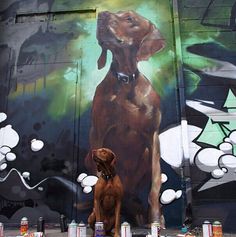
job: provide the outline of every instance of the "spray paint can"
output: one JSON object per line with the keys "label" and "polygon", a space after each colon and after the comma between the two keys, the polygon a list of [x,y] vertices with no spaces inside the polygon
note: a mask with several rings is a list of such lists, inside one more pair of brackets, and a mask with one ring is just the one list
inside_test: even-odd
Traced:
{"label": "spray paint can", "polygon": [[222,226],[220,222],[218,221],[214,221],[212,225],[212,227],[213,237],[223,237],[222,228]]}
{"label": "spray paint can", "polygon": [[68,237],[77,237],[77,224],[73,219],[72,221],[68,226]]}
{"label": "spray paint can", "polygon": [[104,237],[105,235],[104,230],[104,226],[103,222],[96,222],[95,225],[95,237]]}
{"label": "spray paint can", "polygon": [[131,228],[129,223],[127,222],[123,222],[121,225],[121,237],[131,237]]}
{"label": "spray paint can", "polygon": [[67,230],[66,217],[64,215],[60,215],[60,226],[61,232],[66,232]]}
{"label": "spray paint can", "polygon": [[4,237],[4,227],[3,223],[0,222],[0,237]]}
{"label": "spray paint can", "polygon": [[25,235],[27,233],[29,229],[28,220],[26,217],[24,217],[21,219],[20,226],[20,235]]}
{"label": "spray paint can", "polygon": [[154,221],[151,225],[151,233],[152,237],[159,237],[160,235],[160,223],[156,221]]}
{"label": "spray paint can", "polygon": [[43,218],[44,217],[39,217],[38,221],[37,222],[37,232],[43,232],[44,234],[45,230],[45,222]]}
{"label": "spray paint can", "polygon": [[82,222],[81,221],[78,225],[77,230],[77,237],[86,237],[86,225]]}
{"label": "spray paint can", "polygon": [[212,226],[210,222],[206,220],[206,221],[203,222],[202,227],[202,233],[203,237],[212,237]]}

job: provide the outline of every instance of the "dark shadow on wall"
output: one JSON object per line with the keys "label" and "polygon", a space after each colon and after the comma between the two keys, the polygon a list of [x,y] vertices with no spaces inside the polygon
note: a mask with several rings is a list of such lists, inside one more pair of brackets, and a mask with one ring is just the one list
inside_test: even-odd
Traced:
{"label": "dark shadow on wall", "polygon": [[[211,9],[214,9],[214,3],[218,1],[216,0],[210,0],[210,1],[203,15],[201,20],[201,24],[205,26],[216,27],[223,29],[229,29],[235,31],[236,29],[236,2],[232,1],[232,6],[231,10],[228,15],[228,18],[224,19],[224,24],[220,23],[217,24],[217,15],[211,16],[210,17]],[[221,9],[223,8],[219,8],[219,11],[223,10]]]}
{"label": "dark shadow on wall", "polygon": [[[236,52],[223,46],[218,43],[211,42],[209,43],[205,43],[195,44],[191,46],[187,47],[188,52],[208,58],[215,60],[220,64],[218,68],[214,68],[214,71],[208,70],[203,71],[195,69],[185,65],[185,69],[186,68],[194,72],[200,76],[202,80],[200,82],[197,89],[201,88],[201,85],[205,85],[204,86],[217,84],[218,86],[222,86],[220,94],[224,93],[225,94],[227,93],[229,88],[230,88],[236,96],[236,81],[234,78],[236,71]],[[208,91],[209,94],[216,95],[216,91],[212,90]],[[196,93],[199,93],[200,97],[201,97],[199,91],[195,91],[197,92],[191,96],[197,98]],[[228,63],[232,64],[230,68],[224,63]],[[227,89],[227,92],[223,91]]]}

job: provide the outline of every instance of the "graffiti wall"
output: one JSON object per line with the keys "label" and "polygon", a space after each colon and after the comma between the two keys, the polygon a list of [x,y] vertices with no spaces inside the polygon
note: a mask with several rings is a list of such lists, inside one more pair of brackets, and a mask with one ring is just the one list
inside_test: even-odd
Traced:
{"label": "graffiti wall", "polygon": [[235,144],[234,140],[235,132],[235,104],[234,59],[235,49],[233,41],[235,34],[235,1],[226,1],[214,0],[212,1],[184,1],[179,4],[180,22],[180,31],[182,47],[184,81],[185,85],[186,113],[188,124],[195,127],[190,127],[188,135],[191,142],[189,148],[189,161],[190,167],[191,185],[193,192],[193,213],[195,216],[195,220],[199,223],[206,219],[215,220],[217,219],[221,221],[226,229],[230,230],[234,229],[233,222],[235,218],[235,192],[234,188],[235,180],[234,176],[235,168]]}
{"label": "graffiti wall", "polygon": [[8,223],[18,223],[22,216],[27,216],[34,224],[39,216],[43,216],[48,223],[59,222],[60,213],[66,215],[68,220],[74,219],[86,221],[93,207],[93,190],[98,178],[95,165],[90,155],[91,148],[109,147],[117,155],[116,172],[121,178],[125,191],[122,203],[121,218],[135,226],[142,226],[156,219],[160,219],[166,227],[177,226],[193,221],[198,226],[205,219],[222,221],[224,227],[229,229],[235,216],[235,192],[233,188],[235,176],[234,146],[235,142],[234,114],[235,110],[234,65],[234,51],[235,5],[234,1],[211,0],[207,1],[170,1],[152,0],[148,2],[141,0],[136,1],[54,0],[13,0],[1,2],[0,10],[0,123],[0,221]]}

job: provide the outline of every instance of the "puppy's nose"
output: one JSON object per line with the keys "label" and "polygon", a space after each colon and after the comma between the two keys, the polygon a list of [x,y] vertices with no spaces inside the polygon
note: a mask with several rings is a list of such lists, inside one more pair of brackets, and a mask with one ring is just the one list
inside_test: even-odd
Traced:
{"label": "puppy's nose", "polygon": [[92,152],[92,154],[96,153],[96,149],[93,149]]}

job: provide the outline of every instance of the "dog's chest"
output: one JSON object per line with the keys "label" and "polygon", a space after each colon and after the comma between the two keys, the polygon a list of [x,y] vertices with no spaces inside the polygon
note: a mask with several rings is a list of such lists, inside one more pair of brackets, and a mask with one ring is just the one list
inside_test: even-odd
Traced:
{"label": "dog's chest", "polygon": [[119,187],[113,184],[113,181],[107,181],[106,184],[104,184],[101,196],[101,202],[102,202],[104,206],[111,207],[116,204],[115,203],[116,199],[120,197],[120,194],[121,192]]}
{"label": "dog's chest", "polygon": [[103,106],[104,111],[105,110],[110,110],[109,115],[113,114],[113,121],[118,121],[118,123],[123,122],[123,124],[127,124],[132,127],[136,129],[137,127],[142,129],[148,126],[153,123],[153,120],[155,116],[155,108],[152,103],[151,103],[149,98],[137,93],[132,92],[126,93],[110,93],[108,99],[107,97],[107,101],[104,101],[104,105],[108,102],[109,106]]}
{"label": "dog's chest", "polygon": [[93,108],[93,120],[96,127],[100,127],[107,134],[113,131],[113,136],[115,131],[128,139],[136,139],[136,134],[150,133],[155,130],[159,123],[159,98],[149,82],[144,81],[140,79],[141,83],[122,85],[116,83],[107,85],[109,84],[105,80],[97,89],[94,99]]}

